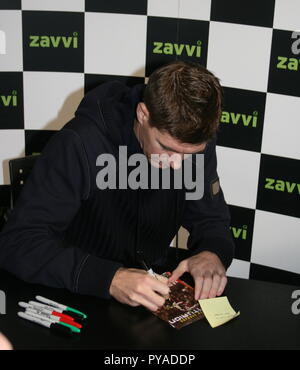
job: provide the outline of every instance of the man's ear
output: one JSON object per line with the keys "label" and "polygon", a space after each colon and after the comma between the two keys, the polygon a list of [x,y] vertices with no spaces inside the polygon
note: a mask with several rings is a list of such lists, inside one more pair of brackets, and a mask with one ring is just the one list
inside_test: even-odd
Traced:
{"label": "man's ear", "polygon": [[137,106],[136,111],[137,119],[138,123],[143,125],[146,122],[148,122],[149,116],[149,112],[144,102],[139,102]]}

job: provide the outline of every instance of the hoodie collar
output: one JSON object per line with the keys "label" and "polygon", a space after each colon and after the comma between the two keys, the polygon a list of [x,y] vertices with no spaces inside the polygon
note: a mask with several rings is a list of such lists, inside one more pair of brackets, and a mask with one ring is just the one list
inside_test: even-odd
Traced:
{"label": "hoodie collar", "polygon": [[143,98],[144,84],[139,84],[132,87],[129,87],[117,81],[114,81],[102,84],[91,90],[87,93],[81,102],[75,114],[76,116],[80,115],[86,117],[97,125],[99,129],[112,143],[116,147],[126,145],[129,153],[143,153],[143,151],[133,129],[134,121],[136,114],[136,109],[137,105]]}

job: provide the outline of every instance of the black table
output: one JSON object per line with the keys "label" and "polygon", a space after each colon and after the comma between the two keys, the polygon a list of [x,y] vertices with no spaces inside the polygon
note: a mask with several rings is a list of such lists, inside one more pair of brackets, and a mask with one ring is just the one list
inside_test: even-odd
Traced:
{"label": "black table", "polygon": [[[6,315],[0,315],[0,331],[4,333],[12,343],[15,349],[93,349],[116,350],[191,350],[214,349],[300,349],[300,315],[293,315],[291,308],[293,301],[292,292],[300,287],[236,278],[229,278],[227,287],[224,293],[236,311],[241,310],[241,316],[219,327],[212,329],[205,319],[201,320],[179,330],[173,328],[142,307],[133,308],[122,304],[114,300],[103,300],[89,296],[76,295],[63,289],[56,289],[38,285],[28,284],[3,271],[0,271],[0,289],[6,293]],[[51,333],[49,329],[24,320],[16,315],[20,309],[17,302],[35,300],[35,295],[41,295],[78,309],[88,315],[88,322],[81,334],[70,338],[64,338]]]}

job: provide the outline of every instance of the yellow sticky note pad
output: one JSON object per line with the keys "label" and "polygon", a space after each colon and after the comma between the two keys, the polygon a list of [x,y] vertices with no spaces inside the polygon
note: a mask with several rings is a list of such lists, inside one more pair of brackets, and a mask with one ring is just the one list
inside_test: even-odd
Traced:
{"label": "yellow sticky note pad", "polygon": [[228,301],[227,297],[217,297],[219,298],[203,299],[198,301],[203,312],[205,316],[209,323],[213,328],[223,324],[240,315],[240,312],[235,312]]}

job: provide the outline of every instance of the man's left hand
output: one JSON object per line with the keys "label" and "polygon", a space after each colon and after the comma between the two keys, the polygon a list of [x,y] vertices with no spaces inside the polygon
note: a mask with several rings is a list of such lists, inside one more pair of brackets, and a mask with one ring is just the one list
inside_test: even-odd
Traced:
{"label": "man's left hand", "polygon": [[210,298],[214,298],[221,295],[223,292],[227,283],[226,271],[219,257],[214,253],[207,251],[203,251],[196,255],[181,261],[174,271],[168,281],[173,282],[179,278],[183,273],[188,272],[193,276],[195,284],[195,300]]}

